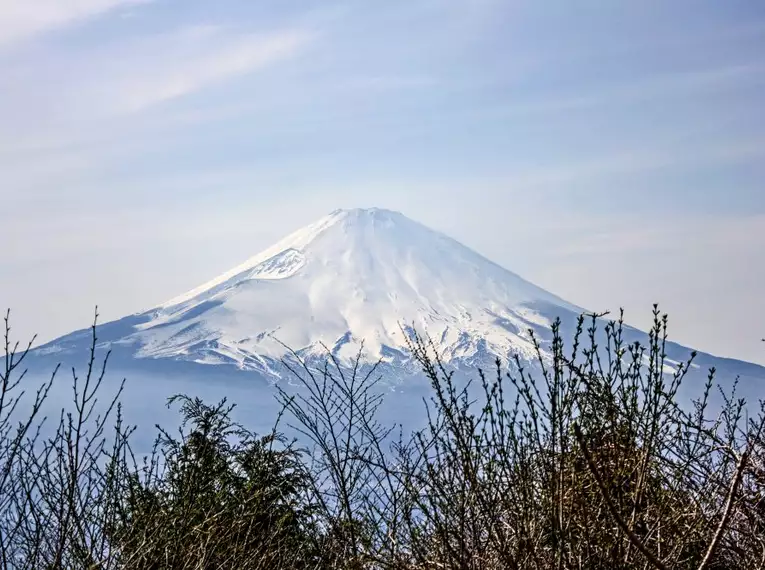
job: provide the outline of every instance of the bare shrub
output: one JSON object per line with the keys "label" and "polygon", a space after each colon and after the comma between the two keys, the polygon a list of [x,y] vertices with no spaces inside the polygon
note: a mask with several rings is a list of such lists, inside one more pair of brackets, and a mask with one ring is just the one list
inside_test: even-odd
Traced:
{"label": "bare shrub", "polygon": [[[51,424],[40,413],[58,374],[30,390],[21,367],[28,352],[12,342],[6,316],[5,366],[0,378],[0,562],[2,568],[145,569],[173,568],[392,569],[708,569],[765,567],[765,408],[737,398],[735,382],[717,385],[713,369],[695,401],[684,402],[679,395],[696,355],[679,364],[666,359],[667,319],[656,308],[647,346],[625,343],[622,317],[605,322],[602,315],[582,315],[567,346],[556,321],[551,342],[536,340],[537,362],[497,360],[489,373],[477,368],[473,376],[458,376],[442,362],[428,338],[410,336],[409,349],[430,384],[430,396],[423,404],[424,427],[410,434],[377,418],[383,397],[379,367],[363,365],[360,351],[350,368],[329,353],[319,370],[293,357],[288,363],[300,387],[295,393],[280,386],[276,394],[288,423],[300,434],[300,448],[276,431],[258,436],[231,419],[232,407],[224,401],[211,405],[186,395],[170,398],[183,418],[177,433],[160,429],[152,454],[136,459],[129,445],[133,431],[122,419],[119,384],[110,398],[101,399],[108,354],[99,365],[95,322],[85,375],[72,371],[72,401]],[[722,395],[722,406],[710,404],[716,390]]]}
{"label": "bare shrub", "polygon": [[[361,549],[353,536],[348,549],[367,567],[454,568],[692,568],[759,567],[763,558],[763,416],[745,419],[746,403],[735,397],[735,385],[727,392],[715,383],[713,370],[698,399],[682,407],[677,394],[695,358],[672,366],[666,358],[667,320],[656,308],[648,346],[625,343],[622,317],[604,325],[605,346],[598,346],[600,315],[582,316],[568,350],[555,323],[549,359],[536,339],[538,362],[529,368],[517,357],[506,368],[498,360],[491,376],[478,369],[472,382],[460,380],[442,363],[428,339],[415,336],[409,347],[431,384],[432,397],[426,402],[427,426],[404,440],[375,424],[374,381],[344,370],[330,354],[327,368],[298,375],[309,389],[309,398],[280,396],[298,424],[316,445],[314,461],[321,473],[332,473],[315,492],[339,510],[343,522],[368,530]],[[715,413],[709,405],[711,390],[721,389],[725,405]],[[353,500],[344,507],[341,500],[350,484]]]}

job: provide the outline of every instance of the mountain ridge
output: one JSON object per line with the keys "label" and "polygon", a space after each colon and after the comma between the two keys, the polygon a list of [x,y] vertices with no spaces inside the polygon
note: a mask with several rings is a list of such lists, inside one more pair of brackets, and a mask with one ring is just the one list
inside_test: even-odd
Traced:
{"label": "mountain ridge", "polygon": [[[280,378],[279,362],[293,350],[307,360],[324,356],[324,345],[345,363],[355,356],[359,342],[365,341],[367,362],[380,359],[394,368],[407,369],[406,336],[414,329],[431,337],[442,360],[459,368],[519,354],[527,361],[537,356],[529,329],[547,350],[554,319],[560,317],[569,331],[582,309],[529,282],[442,233],[430,229],[400,213],[380,208],[336,210],[291,234],[227,272],[156,307],[98,327],[102,348],[123,351],[125,359],[148,360],[169,359],[213,365],[226,364]],[[39,354],[64,354],[79,347],[86,335],[76,332],[52,341],[37,350]],[[745,362],[702,354],[702,360],[751,371],[765,379],[765,368]],[[674,343],[671,358],[682,361],[691,350]],[[638,338],[645,333],[629,328]]]}

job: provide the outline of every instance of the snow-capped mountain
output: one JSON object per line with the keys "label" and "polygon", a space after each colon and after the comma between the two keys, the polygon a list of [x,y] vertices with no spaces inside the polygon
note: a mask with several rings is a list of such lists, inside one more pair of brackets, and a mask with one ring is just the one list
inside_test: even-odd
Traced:
{"label": "snow-capped mountain", "polygon": [[[445,362],[457,366],[520,354],[531,361],[535,356],[529,329],[543,341],[550,341],[552,321],[559,316],[569,331],[581,309],[519,277],[459,243],[396,212],[372,208],[335,211],[291,235],[223,275],[156,308],[99,327],[100,344],[135,362],[180,362],[230,366],[274,377],[283,374],[280,361],[291,349],[306,359],[325,356],[327,347],[343,361],[351,360],[363,339],[366,360],[382,360],[392,367],[407,368],[406,336],[409,327],[430,336]],[[696,361],[700,370],[713,366],[725,372],[765,380],[765,367],[701,354]],[[89,340],[89,331],[78,331],[39,348],[36,354],[59,357],[85,349]],[[672,344],[668,351],[669,358],[681,362],[691,350]],[[644,333],[629,328],[628,338],[645,339]]]}

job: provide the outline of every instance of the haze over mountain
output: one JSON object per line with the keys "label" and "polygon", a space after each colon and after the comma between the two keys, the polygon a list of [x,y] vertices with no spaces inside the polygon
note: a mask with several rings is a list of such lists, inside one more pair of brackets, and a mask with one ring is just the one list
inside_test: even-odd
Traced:
{"label": "haze over mountain", "polygon": [[[293,351],[308,362],[321,361],[329,350],[347,364],[356,355],[363,340],[365,362],[383,361],[389,374],[399,377],[417,374],[407,354],[405,336],[413,330],[429,335],[444,362],[457,368],[477,364],[489,365],[498,356],[506,362],[514,353],[531,362],[536,358],[530,330],[548,347],[553,320],[560,317],[564,334],[569,333],[582,309],[538,287],[448,237],[393,211],[374,208],[336,211],[299,230],[225,274],[155,308],[99,326],[99,348],[112,350],[121,366],[141,365],[169,367],[193,364],[202,372],[214,366],[253,372],[273,380],[286,374],[281,360]],[[704,372],[713,365],[723,374],[765,382],[765,367],[701,353],[695,360],[697,371]],[[61,358],[85,353],[90,341],[89,331],[78,331],[40,347],[34,355]],[[685,360],[692,350],[672,343],[667,350],[669,364]],[[627,326],[626,340],[648,342],[645,334]]]}

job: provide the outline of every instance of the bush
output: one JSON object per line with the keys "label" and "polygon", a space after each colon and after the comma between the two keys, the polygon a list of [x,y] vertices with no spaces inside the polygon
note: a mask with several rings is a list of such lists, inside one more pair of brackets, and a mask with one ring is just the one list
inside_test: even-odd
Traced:
{"label": "bush", "polygon": [[735,399],[735,382],[718,414],[710,411],[709,396],[715,386],[713,370],[699,398],[683,408],[676,397],[695,355],[666,375],[667,319],[656,310],[648,346],[624,345],[622,317],[605,325],[605,346],[598,347],[598,316],[581,317],[567,353],[556,322],[553,329],[552,360],[545,358],[536,339],[538,362],[531,374],[517,357],[505,370],[499,360],[491,377],[476,369],[476,383],[460,381],[442,364],[429,340],[416,336],[408,347],[431,382],[432,396],[426,407],[428,425],[410,438],[395,438],[374,422],[375,378],[348,373],[330,356],[331,365],[317,374],[306,367],[297,374],[308,389],[309,398],[289,398],[283,391],[280,397],[301,430],[316,443],[322,472],[332,473],[322,498],[337,518],[360,533],[347,534],[347,550],[366,567],[429,568],[756,568],[765,560],[765,510],[763,417],[745,420],[745,402]]}
{"label": "bush", "polygon": [[[549,359],[537,344],[538,362],[530,367],[518,358],[504,364],[498,360],[490,374],[476,368],[472,381],[459,378],[441,362],[428,339],[415,336],[408,347],[431,384],[431,397],[423,406],[427,426],[409,435],[375,419],[382,399],[377,369],[362,373],[358,356],[355,367],[345,368],[328,352],[326,365],[318,371],[304,364],[291,370],[303,388],[294,393],[278,389],[282,412],[311,451],[301,450],[276,431],[259,437],[231,420],[232,407],[224,401],[213,406],[188,396],[175,396],[168,404],[179,406],[182,420],[177,435],[160,429],[152,455],[136,460],[130,448],[132,429],[123,424],[117,394],[98,416],[94,407],[106,366],[95,366],[96,326],[86,376],[73,375],[72,412],[61,414],[57,428],[44,437],[38,415],[56,374],[26,401],[22,396],[24,380],[19,371],[26,353],[11,345],[6,321],[6,367],[0,381],[0,562],[3,568],[307,568],[453,569],[530,568],[758,568],[765,559],[765,409],[757,414],[735,395],[735,384],[723,391],[711,371],[698,399],[684,404],[677,395],[695,357],[666,373],[667,319],[656,310],[648,345],[625,344],[621,317],[598,331],[599,315],[582,316],[567,348],[555,323]],[[711,410],[710,395],[717,388],[724,395],[721,409]],[[30,405],[27,420],[15,423],[23,403]]]}
{"label": "bush", "polygon": [[258,437],[230,420],[231,407],[222,402],[211,407],[196,399],[179,396],[171,399],[171,403],[181,402],[182,427],[191,426],[187,432],[182,429],[177,438],[163,431],[157,442],[158,452],[140,469],[131,471],[124,490],[120,493],[122,513],[117,525],[110,533],[112,544],[120,551],[120,568],[311,568],[316,559],[312,528],[313,507],[305,499],[310,479],[298,453],[275,434]]}

